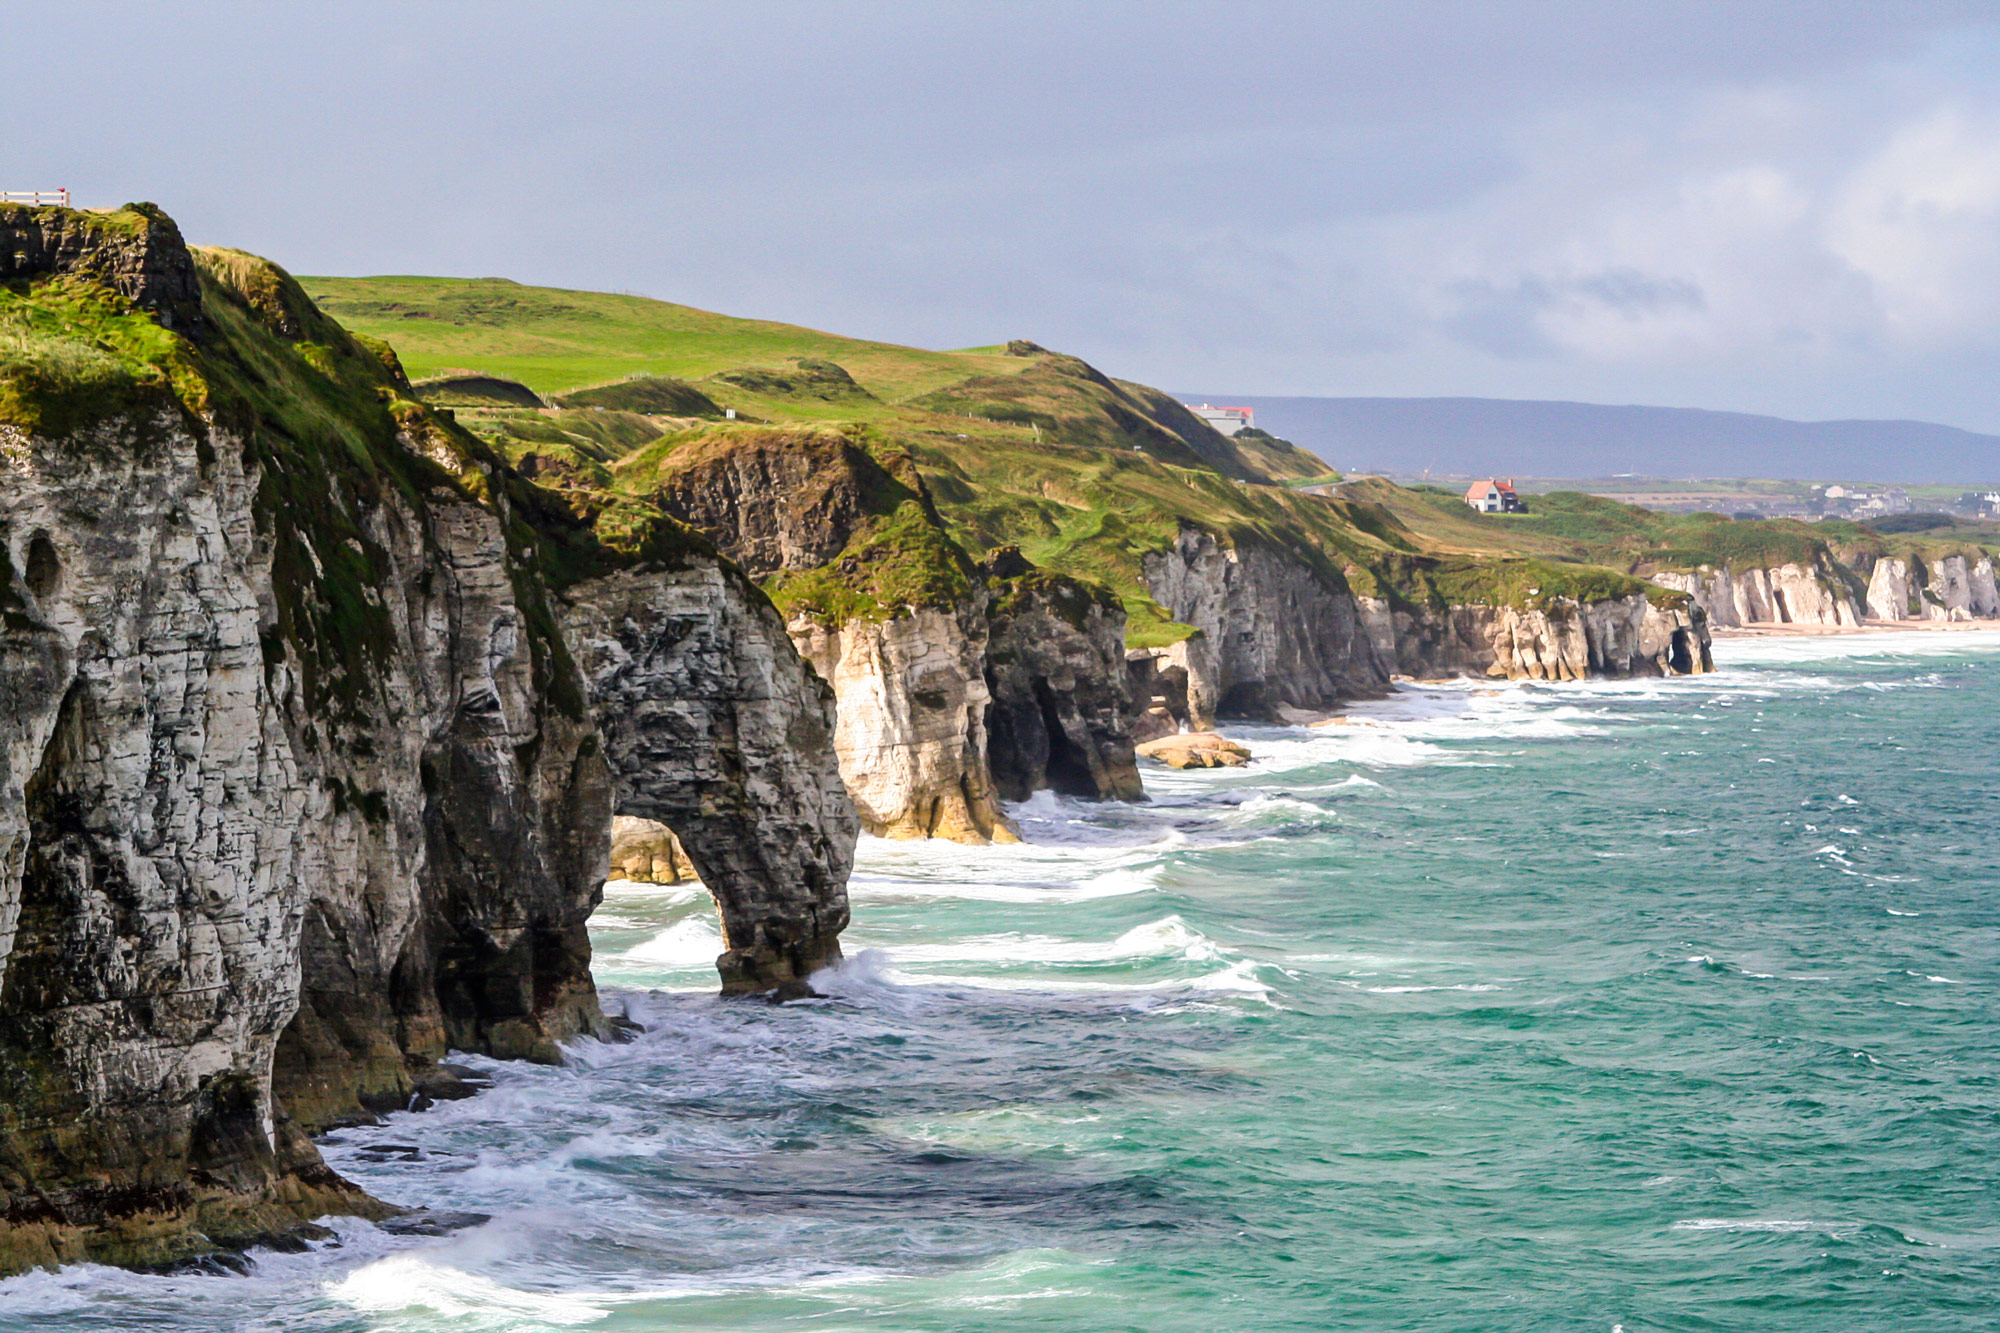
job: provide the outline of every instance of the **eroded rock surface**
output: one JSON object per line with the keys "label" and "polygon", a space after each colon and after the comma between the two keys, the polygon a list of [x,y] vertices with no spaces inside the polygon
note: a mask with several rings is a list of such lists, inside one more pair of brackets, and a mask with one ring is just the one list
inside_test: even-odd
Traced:
{"label": "eroded rock surface", "polygon": [[1418,677],[1459,674],[1538,680],[1576,680],[1604,676],[1696,674],[1714,669],[1705,624],[1696,610],[1657,606],[1645,594],[1587,602],[1557,598],[1540,607],[1454,606],[1442,611],[1399,608],[1377,598],[1361,599],[1362,610],[1378,652],[1393,661],[1400,673]]}
{"label": "eroded rock surface", "polygon": [[1143,788],[1134,762],[1130,686],[1125,668],[1124,613],[1115,598],[1102,589],[1035,569],[1011,546],[995,553],[981,567],[990,598],[985,674],[991,701],[988,714],[989,758],[997,790],[1008,800],[1025,800],[1038,789],[1091,799],[1143,800]]}
{"label": "eroded rock surface", "polygon": [[[190,257],[156,214],[83,215],[46,209],[13,271],[75,342],[111,327],[162,364],[49,360],[13,371],[0,445],[0,1271],[82,1258],[154,1266],[282,1235],[323,1214],[388,1212],[321,1165],[305,1132],[464,1090],[440,1061],[447,1048],[553,1061],[563,1040],[606,1029],[591,981],[585,923],[605,879],[614,796],[671,818],[723,903],[731,989],[782,989],[836,953],[854,821],[827,740],[829,702],[766,599],[700,541],[659,528],[637,556],[600,546],[590,527],[410,396],[392,356],[340,331],[280,269],[232,251]],[[561,558],[582,651],[571,652],[545,563]],[[134,320],[201,337],[129,338]],[[84,394],[60,375],[79,363],[96,377]],[[198,271],[201,306],[189,312],[182,277]],[[602,733],[597,716],[630,704]]]}
{"label": "eroded rock surface", "polygon": [[1156,760],[1174,769],[1229,767],[1239,767],[1249,763],[1253,755],[1248,748],[1211,731],[1170,735],[1141,744],[1136,751],[1141,757]]}
{"label": "eroded rock surface", "polygon": [[1951,555],[1926,562],[1918,558],[1884,557],[1876,560],[1870,572],[1866,598],[1868,616],[1882,620],[1965,621],[2000,617],[2000,590],[1996,590],[1994,568],[1990,558]]}
{"label": "eroded rock surface", "polygon": [[1167,667],[1183,673],[1190,725],[1201,726],[1217,717],[1278,718],[1278,708],[1321,710],[1345,700],[1379,693],[1388,686],[1389,667],[1378,656],[1352,591],[1332,572],[1314,567],[1296,554],[1254,545],[1224,546],[1206,531],[1184,526],[1171,550],[1144,558],[1150,593],[1178,622],[1195,627],[1200,637],[1156,654]]}
{"label": "eroded rock surface", "polygon": [[1766,568],[1705,567],[1697,571],[1661,571],[1647,575],[1655,583],[1690,594],[1715,628],[1733,628],[1757,624],[1783,624],[1857,626],[1864,618],[1854,596],[1833,567],[1792,563]]}
{"label": "eroded rock surface", "polygon": [[655,820],[620,815],[613,818],[609,876],[634,882],[670,885],[699,881],[685,850],[670,828]]}
{"label": "eroded rock surface", "polygon": [[857,832],[855,812],[832,749],[833,698],[825,683],[802,663],[772,605],[741,574],[714,561],[691,560],[682,565],[643,565],[573,585],[563,593],[563,621],[586,680],[615,781],[617,813],[661,822],[675,833],[696,875],[717,899],[727,952],[718,960],[726,993],[805,993],[807,976],[839,958],[838,936],[849,920],[846,887]]}
{"label": "eroded rock surface", "polygon": [[789,606],[788,627],[797,650],[833,688],[837,703],[833,735],[842,775],[866,831],[895,838],[937,837],[972,843],[1013,841],[1018,835],[1000,803],[1046,787],[1099,799],[1140,795],[1130,748],[1129,696],[1123,659],[1123,611],[1113,600],[1079,582],[1035,569],[1013,552],[996,565],[977,568],[947,533],[920,475],[906,454],[877,456],[858,439],[834,430],[785,429],[728,432],[677,453],[657,488],[661,507],[697,527],[754,576],[771,582]]}

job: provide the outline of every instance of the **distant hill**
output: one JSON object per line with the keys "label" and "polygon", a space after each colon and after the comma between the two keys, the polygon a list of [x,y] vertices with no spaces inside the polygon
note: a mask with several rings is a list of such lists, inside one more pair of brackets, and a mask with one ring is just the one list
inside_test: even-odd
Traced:
{"label": "distant hill", "polygon": [[1337,468],[1414,474],[1579,477],[1617,476],[1860,480],[1907,484],[2000,482],[2000,437],[1925,422],[1869,420],[1800,422],[1767,416],[1693,409],[1471,398],[1318,398],[1184,394],[1185,400],[1252,406],[1258,426],[1313,451]]}

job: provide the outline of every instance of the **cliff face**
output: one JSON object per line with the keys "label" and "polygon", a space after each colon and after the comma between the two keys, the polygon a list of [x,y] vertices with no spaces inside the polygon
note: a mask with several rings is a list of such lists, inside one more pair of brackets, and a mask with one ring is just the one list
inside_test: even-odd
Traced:
{"label": "cliff face", "polygon": [[1866,599],[1868,616],[1879,620],[1918,620],[1959,621],[2000,617],[2000,595],[1991,558],[1954,555],[1926,563],[1917,559],[1886,556],[1877,560],[1870,571]]}
{"label": "cliff face", "polygon": [[988,640],[982,595],[959,609],[917,608],[885,621],[854,619],[833,629],[805,616],[792,621],[794,644],[832,686],[837,697],[835,743],[847,785],[868,833],[891,838],[941,837],[963,842],[1018,841],[1018,835],[1000,807],[988,757],[987,716],[991,701],[983,667]]}
{"label": "cliff face", "polygon": [[1004,567],[977,568],[946,533],[924,483],[906,456],[889,450],[879,459],[858,436],[828,429],[726,431],[677,450],[655,484],[660,507],[697,527],[754,576],[767,579],[789,614],[788,627],[797,650],[832,687],[835,697],[834,747],[864,830],[883,837],[944,837],[965,842],[1012,841],[1018,836],[999,803],[1047,787],[1085,796],[1127,798],[1138,794],[1124,684],[1122,609],[1074,580],[1034,570],[1015,553]]}
{"label": "cliff face", "polygon": [[989,755],[996,786],[1005,799],[1021,801],[1040,788],[1091,799],[1143,800],[1143,790],[1134,755],[1130,688],[1126,677],[1123,610],[1108,592],[1033,569],[1014,548],[1003,548],[981,566],[991,599],[985,673],[989,694]]}
{"label": "cliff face", "polygon": [[1585,602],[1558,598],[1541,607],[1470,605],[1418,612],[1391,606],[1385,599],[1367,598],[1360,602],[1376,651],[1404,674],[1418,677],[1459,674],[1538,680],[1576,680],[1605,676],[1700,674],[1713,669],[1705,623],[1697,610],[1657,607],[1643,594]]}
{"label": "cliff face", "polygon": [[[281,270],[230,251],[191,256],[156,214],[76,215],[40,210],[35,231],[58,239],[13,253],[0,321],[24,289],[36,302],[37,335],[0,359],[0,959],[0,1270],[82,1258],[155,1265],[279,1235],[322,1213],[386,1211],[323,1168],[303,1131],[459,1090],[439,1061],[448,1047],[551,1061],[560,1041],[604,1027],[589,973],[585,921],[602,887],[614,799],[672,817],[723,901],[731,989],[782,989],[837,949],[853,820],[826,745],[826,694],[793,654],[775,610],[691,534],[622,555],[410,397],[394,361],[327,322]],[[569,589],[567,637],[550,588]]]}
{"label": "cliff face", "polygon": [[676,835],[692,869],[717,900],[727,952],[718,961],[726,993],[804,994],[806,977],[839,958],[838,936],[849,920],[846,890],[857,832],[856,815],[833,754],[833,694],[800,660],[775,609],[742,575],[708,558],[649,563],[571,584],[562,594],[564,626],[586,680],[615,781],[617,813],[661,822]]}
{"label": "cliff face", "polygon": [[1787,564],[1766,568],[1704,567],[1697,571],[1662,571],[1646,575],[1654,583],[1689,594],[1716,628],[1730,628],[1763,623],[1853,626],[1861,624],[1862,612],[1834,569]]}
{"label": "cliff face", "polygon": [[452,1082],[436,1063],[448,1046],[548,1059],[562,1040],[599,1025],[583,927],[596,895],[610,810],[608,782],[587,723],[554,707],[537,683],[497,513],[445,493],[418,515],[393,500],[353,501],[355,556],[381,567],[373,679],[349,677],[303,606],[327,593],[315,580],[284,593],[282,565],[326,534],[274,531],[244,440],[172,426],[105,423],[90,443],[8,435],[0,520],[18,553],[5,645],[5,788],[0,793],[1,1061],[11,1082],[4,1133],[5,1255],[14,1263],[85,1257],[163,1263],[208,1243],[240,1243],[320,1212],[374,1208],[325,1172],[296,1130],[360,1116]]}
{"label": "cliff face", "polygon": [[1706,567],[1697,572],[1665,571],[1649,575],[1654,582],[1690,593],[1717,626],[1732,627],[1764,623],[1857,626],[1865,619],[1955,621],[2000,618],[2000,596],[1991,559],[1976,553],[1926,559],[1918,555],[1862,557],[1844,565],[1828,560],[1812,567],[1797,564],[1742,570]]}
{"label": "cliff face", "polygon": [[0,1269],[91,1255],[130,1262],[164,1262],[182,1253],[173,1224],[182,1217],[226,1239],[282,1229],[317,1206],[324,1187],[273,1130],[270,1072],[275,1046],[300,993],[299,934],[309,902],[310,825],[335,823],[330,794],[298,747],[260,641],[269,555],[259,555],[248,505],[253,486],[221,451],[205,486],[191,435],[170,435],[142,455],[133,428],[107,424],[97,435],[105,461],[11,431],[0,436],[7,560],[0,761],[0,1077],[6,1085],[0,1132]]}
{"label": "cliff face", "polygon": [[1344,699],[1378,693],[1388,685],[1388,672],[1365,628],[1357,600],[1347,588],[1294,555],[1256,545],[1225,547],[1206,531],[1185,526],[1171,549],[1145,558],[1145,573],[1150,593],[1175,620],[1199,630],[1201,644],[1155,654],[1163,669],[1184,672],[1190,719],[1197,727],[1218,716],[1280,718],[1285,710],[1328,709]]}
{"label": "cliff face", "polygon": [[1643,592],[1592,599],[1552,597],[1521,607],[1480,602],[1442,606],[1377,596],[1357,597],[1344,586],[1336,587],[1302,558],[1260,548],[1226,550],[1208,534],[1189,528],[1169,552],[1146,560],[1153,595],[1177,618],[1202,632],[1172,647],[1131,654],[1132,688],[1142,715],[1142,734],[1158,734],[1162,717],[1193,730],[1210,727],[1218,716],[1276,717],[1380,693],[1393,674],[1421,678],[1465,674],[1523,679],[1575,680],[1589,677],[1695,673],[1712,669],[1705,622],[1697,610],[1654,605]]}

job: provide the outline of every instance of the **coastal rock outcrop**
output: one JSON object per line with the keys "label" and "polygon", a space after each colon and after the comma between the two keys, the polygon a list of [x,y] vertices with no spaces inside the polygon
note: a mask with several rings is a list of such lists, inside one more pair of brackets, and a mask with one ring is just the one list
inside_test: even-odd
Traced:
{"label": "coastal rock outcrop", "polygon": [[1197,732],[1171,735],[1141,744],[1138,748],[1140,757],[1155,760],[1175,769],[1229,767],[1239,767],[1248,764],[1252,757],[1250,749],[1213,732]]}
{"label": "coastal rock outcrop", "polygon": [[726,993],[803,994],[809,975],[839,958],[838,935],[848,922],[847,884],[857,832],[855,811],[834,757],[831,691],[800,660],[774,607],[738,571],[696,554],[648,561],[568,585],[560,593],[564,631],[582,671],[614,781],[616,813],[663,823],[677,838],[693,870],[718,903],[726,951],[718,961]]}
{"label": "coastal rock outcrop", "polygon": [[204,328],[201,286],[193,260],[172,219],[152,204],[136,204],[112,214],[91,214],[77,210],[0,204],[0,280],[75,277],[101,284],[166,328],[199,340]]}
{"label": "coastal rock outcrop", "polygon": [[1023,800],[1040,789],[1091,799],[1143,800],[1143,788],[1134,760],[1130,688],[1125,668],[1124,611],[1108,590],[1033,568],[1012,546],[996,551],[980,567],[988,595],[989,635],[984,667],[989,696],[989,759],[997,790],[1008,800]]}
{"label": "coastal rock outcrop", "polygon": [[610,862],[610,878],[637,882],[669,885],[699,881],[683,847],[670,828],[658,821],[621,815],[613,817]]}
{"label": "coastal rock outcrop", "polygon": [[662,509],[696,527],[772,591],[786,610],[793,644],[836,694],[834,745],[864,830],[883,837],[943,837],[971,843],[1014,840],[1019,836],[1000,803],[1045,787],[1087,797],[1136,797],[1140,787],[1132,757],[1122,645],[1123,613],[1114,600],[1070,579],[1036,570],[1015,553],[978,568],[950,537],[914,464],[904,452],[877,447],[858,432],[829,429],[717,429],[675,453],[661,471],[653,492]]}
{"label": "coastal rock outcrop", "polygon": [[1642,593],[1585,602],[1557,597],[1535,606],[1460,605],[1438,610],[1394,606],[1384,598],[1361,598],[1362,612],[1378,653],[1394,662],[1399,673],[1420,678],[1456,674],[1536,680],[1577,680],[1606,676],[1697,674],[1714,669],[1704,619],[1693,607],[1661,606]]}
{"label": "coastal rock outcrop", "polygon": [[1730,566],[1706,566],[1693,570],[1657,570],[1644,575],[1654,583],[1689,594],[1715,628],[1733,628],[1756,624],[1791,624],[1857,627],[1864,618],[1855,598],[1829,560],[1809,565],[1794,563],[1737,570]]}
{"label": "coastal rock outcrop", "polygon": [[832,627],[804,615],[790,625],[797,650],[832,685],[837,698],[835,740],[843,774],[867,832],[889,838],[939,837],[970,843],[1018,841],[1018,833],[1000,805],[988,755],[987,713],[992,702],[984,671],[987,631],[982,597],[961,608],[916,607],[887,620],[853,619]]}
{"label": "coastal rock outcrop", "polygon": [[1965,621],[2000,617],[2000,589],[1996,589],[1993,561],[1982,554],[1970,558],[1961,554],[1939,557],[1926,562],[1920,556],[1878,558],[1870,571],[1866,597],[1868,616],[1881,620]]}
{"label": "coastal rock outcrop", "polygon": [[1194,627],[1203,642],[1152,653],[1154,678],[1176,670],[1184,681],[1189,724],[1200,728],[1218,717],[1278,718],[1281,709],[1322,710],[1347,699],[1379,693],[1387,686],[1389,672],[1368,633],[1356,598],[1336,571],[1318,567],[1301,554],[1246,541],[1228,547],[1199,527],[1184,526],[1170,549],[1144,557],[1145,576],[1150,593],[1176,622]]}
{"label": "coastal rock outcrop", "polygon": [[[294,1233],[320,1214],[390,1212],[324,1168],[306,1132],[465,1089],[441,1061],[448,1048],[553,1061],[563,1040],[607,1029],[591,980],[585,922],[602,889],[615,799],[670,816],[724,904],[730,988],[781,988],[836,951],[853,820],[826,741],[827,701],[766,599],[691,534],[622,554],[410,393],[392,354],[346,335],[276,267],[231,251],[189,252],[154,210],[104,215],[38,209],[0,300],[34,299],[37,336],[0,360],[0,1096],[0,1271],[85,1258],[152,1267]],[[560,586],[588,652],[573,654],[551,590]],[[598,716],[622,699],[631,715],[600,731]],[[659,756],[687,766],[664,779],[646,770]]]}
{"label": "coastal rock outcrop", "polygon": [[448,1047],[552,1059],[556,1043],[600,1024],[583,933],[603,859],[610,787],[581,716],[565,716],[538,675],[557,669],[533,642],[498,511],[470,501],[439,473],[421,511],[357,467],[315,511],[277,504],[278,443],[165,417],[105,419],[85,437],[49,438],[2,427],[0,517],[10,547],[0,810],[0,1064],[10,1082],[0,1153],[6,1266],[89,1257],[146,1265],[271,1236],[315,1214],[380,1209],[325,1171],[298,1130],[340,1121],[453,1082],[437,1063]]}

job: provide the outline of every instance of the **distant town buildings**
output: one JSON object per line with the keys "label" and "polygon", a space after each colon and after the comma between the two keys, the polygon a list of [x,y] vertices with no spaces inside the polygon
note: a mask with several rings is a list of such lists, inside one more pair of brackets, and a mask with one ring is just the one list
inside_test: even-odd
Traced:
{"label": "distant town buildings", "polygon": [[1463,498],[1469,506],[1482,513],[1507,513],[1522,512],[1523,506],[1511,478],[1504,482],[1490,478],[1472,483]]}
{"label": "distant town buildings", "polygon": [[1862,520],[1869,518],[1912,512],[1915,505],[1906,489],[1894,487],[1863,488],[1834,483],[1819,491],[1822,516]]}
{"label": "distant town buildings", "polygon": [[1212,427],[1225,436],[1232,436],[1241,430],[1254,427],[1254,410],[1247,407],[1215,406],[1205,403],[1197,405],[1191,404],[1184,405],[1197,416],[1208,422]]}

